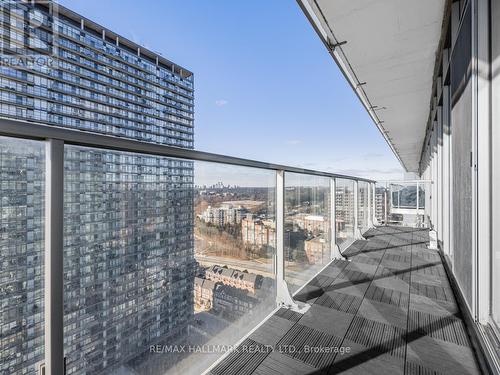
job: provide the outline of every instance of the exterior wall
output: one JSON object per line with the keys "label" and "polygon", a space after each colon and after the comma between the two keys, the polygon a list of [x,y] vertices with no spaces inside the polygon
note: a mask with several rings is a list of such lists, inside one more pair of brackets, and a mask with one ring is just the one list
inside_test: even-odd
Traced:
{"label": "exterior wall", "polygon": [[[442,123],[442,129],[429,127],[421,161],[421,177],[434,179],[430,206],[426,204],[426,213],[438,231],[439,244],[445,256],[467,306],[466,316],[470,316],[475,322],[481,339],[486,343],[483,347],[492,367],[500,372],[500,359],[498,355],[498,339],[500,335],[500,266],[499,245],[500,201],[497,193],[500,189],[500,153],[500,133],[498,129],[500,105],[499,85],[500,49],[500,5],[499,1],[472,0],[465,2],[452,1],[446,23],[441,48],[437,55],[443,58],[437,71],[430,118],[430,122]],[[441,152],[435,150],[436,141],[443,140]],[[436,110],[441,105],[442,111]]]}
{"label": "exterior wall", "polygon": [[451,126],[453,133],[452,151],[453,157],[453,192],[454,200],[452,208],[453,216],[453,225],[461,230],[454,231],[454,245],[455,243],[453,266],[456,277],[470,306],[472,306],[472,273],[473,252],[472,231],[472,174],[471,161],[473,128],[472,119],[472,85],[470,65],[471,61],[472,37],[471,33],[472,21],[471,7],[469,2],[457,39],[455,47],[452,52],[450,65],[451,95]]}
{"label": "exterior wall", "polygon": [[[193,194],[193,164],[165,158],[67,146],[65,152],[65,244],[64,253],[65,353],[68,373],[102,374],[149,349],[149,344],[155,344],[185,329],[193,314]],[[158,56],[156,60],[141,53],[139,45],[135,50],[88,27],[82,22],[67,18],[71,15],[60,6],[59,15],[53,21],[45,7],[39,7],[43,26],[39,29],[40,35],[59,34],[53,41],[53,65],[34,65],[28,69],[13,65],[0,65],[0,116],[186,148],[193,148],[193,77]],[[37,361],[43,359],[43,331],[36,327],[42,323],[38,306],[43,304],[42,273],[26,273],[20,282],[31,286],[19,291],[31,305],[11,318],[13,322],[33,322],[27,331],[35,330],[29,348],[31,355],[21,362],[16,356],[1,358],[0,372],[20,371],[34,375]],[[21,33],[14,15],[2,6],[3,33]],[[39,210],[27,209],[24,214],[28,231],[40,232]],[[20,353],[24,351],[16,331],[11,329],[5,342],[13,343],[9,349]],[[1,155],[4,165],[17,164],[19,160],[15,153],[3,149]],[[43,264],[43,257],[26,253],[24,262],[30,262],[36,270]],[[35,237],[26,244],[34,251],[40,246],[40,239]],[[25,11],[32,9],[30,3],[8,2]],[[43,155],[35,155],[32,166],[43,164]],[[35,175],[26,175],[26,183]],[[1,277],[7,275],[2,268]]]}
{"label": "exterior wall", "polygon": [[[474,246],[473,235],[473,168],[472,164],[473,146],[473,95],[472,66],[472,25],[471,2],[460,14],[459,3],[452,3],[449,26],[450,30],[449,38],[444,47],[443,58],[449,58],[449,68],[448,61],[442,63],[440,74],[436,80],[436,86],[441,98],[436,91],[432,100],[431,119],[432,123],[421,163],[422,178],[433,180],[430,191],[426,193],[426,215],[437,235],[440,247],[444,249],[448,248],[447,255],[461,289],[470,307],[473,305],[473,250]],[[449,203],[442,202],[445,198],[449,199]],[[443,181],[446,175],[447,182]]]}
{"label": "exterior wall", "polygon": [[492,287],[491,294],[492,298],[491,315],[491,319],[494,323],[497,333],[500,338],[500,193],[500,107],[500,1],[491,1],[491,59],[492,79],[491,84],[493,109],[492,110],[492,159],[493,163],[492,168],[492,241],[491,271],[492,269],[491,282]]}

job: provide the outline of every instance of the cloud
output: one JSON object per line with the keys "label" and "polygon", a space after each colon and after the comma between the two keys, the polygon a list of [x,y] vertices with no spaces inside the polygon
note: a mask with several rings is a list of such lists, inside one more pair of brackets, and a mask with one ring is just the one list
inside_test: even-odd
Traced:
{"label": "cloud", "polygon": [[291,145],[297,145],[301,143],[302,143],[302,141],[297,139],[290,139],[292,140],[288,140],[287,139],[286,144]]}
{"label": "cloud", "polygon": [[389,174],[392,173],[402,173],[403,171],[402,169],[398,168],[388,168],[384,169],[376,168],[353,168],[349,169],[340,169],[339,172],[341,172],[345,174],[356,175],[356,174],[361,175],[361,174],[365,175],[371,173]]}
{"label": "cloud", "polygon": [[333,172],[349,176],[362,177],[371,178],[379,181],[390,180],[398,180],[403,179],[403,172],[402,168],[365,168],[353,168],[349,169],[338,169]]}
{"label": "cloud", "polygon": [[224,99],[219,99],[215,101],[215,105],[219,107],[220,107],[224,106],[228,104],[228,101]]}
{"label": "cloud", "polygon": [[363,155],[363,159],[366,160],[368,160],[377,158],[381,158],[384,157],[384,154],[380,153],[366,153]]}

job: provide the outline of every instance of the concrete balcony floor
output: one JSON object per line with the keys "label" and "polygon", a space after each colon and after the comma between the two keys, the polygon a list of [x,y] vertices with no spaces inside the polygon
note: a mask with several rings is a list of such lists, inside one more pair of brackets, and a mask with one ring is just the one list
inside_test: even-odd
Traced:
{"label": "concrete balcony floor", "polygon": [[[445,272],[440,256],[437,251],[427,249],[428,230],[398,227],[378,227],[365,233],[367,240],[357,241],[343,253],[351,260],[335,260],[297,294],[295,298],[313,305],[306,314],[302,314],[286,309],[280,309],[247,338],[239,347],[210,371],[213,375],[246,374],[270,375],[317,374],[419,374],[424,375],[453,374],[479,374],[480,370],[463,320]],[[318,348],[328,348],[339,347],[350,348],[349,353],[329,352],[306,352],[307,347]]]}

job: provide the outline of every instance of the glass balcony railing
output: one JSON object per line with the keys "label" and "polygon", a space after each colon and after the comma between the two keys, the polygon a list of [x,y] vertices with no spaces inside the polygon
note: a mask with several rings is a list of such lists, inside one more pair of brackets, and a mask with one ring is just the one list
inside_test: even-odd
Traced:
{"label": "glass balcony railing", "polygon": [[285,173],[285,225],[284,236],[285,278],[291,293],[295,292],[331,260],[331,251],[330,240],[331,236],[330,219],[330,178],[324,177],[294,173]]}
{"label": "glass balcony railing", "polygon": [[374,181],[259,162],[23,122],[4,121],[0,141],[1,243],[2,266],[0,273],[2,350],[0,372],[38,374],[41,367],[54,374],[64,366],[67,374],[104,374],[113,373],[156,374],[201,374],[280,306],[290,306],[294,294],[337,256],[336,245],[342,250],[373,224]]}

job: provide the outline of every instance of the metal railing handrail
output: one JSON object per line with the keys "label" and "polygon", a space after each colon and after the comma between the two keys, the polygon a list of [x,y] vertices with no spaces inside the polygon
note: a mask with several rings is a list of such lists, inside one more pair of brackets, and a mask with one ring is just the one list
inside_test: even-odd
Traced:
{"label": "metal railing handrail", "polygon": [[0,118],[0,135],[12,137],[40,140],[54,139],[61,140],[66,144],[120,151],[138,153],[176,158],[188,160],[210,162],[257,168],[269,170],[282,170],[286,172],[296,173],[369,182],[373,183],[376,181],[364,178],[283,165],[200,151],[152,143],[114,136],[66,128],[34,122],[22,121],[4,118]]}
{"label": "metal railing handrail", "polygon": [[415,179],[411,179],[413,180],[377,180],[377,184],[381,185],[388,184],[410,185],[416,184],[417,183],[421,184],[432,183],[432,180],[420,179],[421,180]]}

